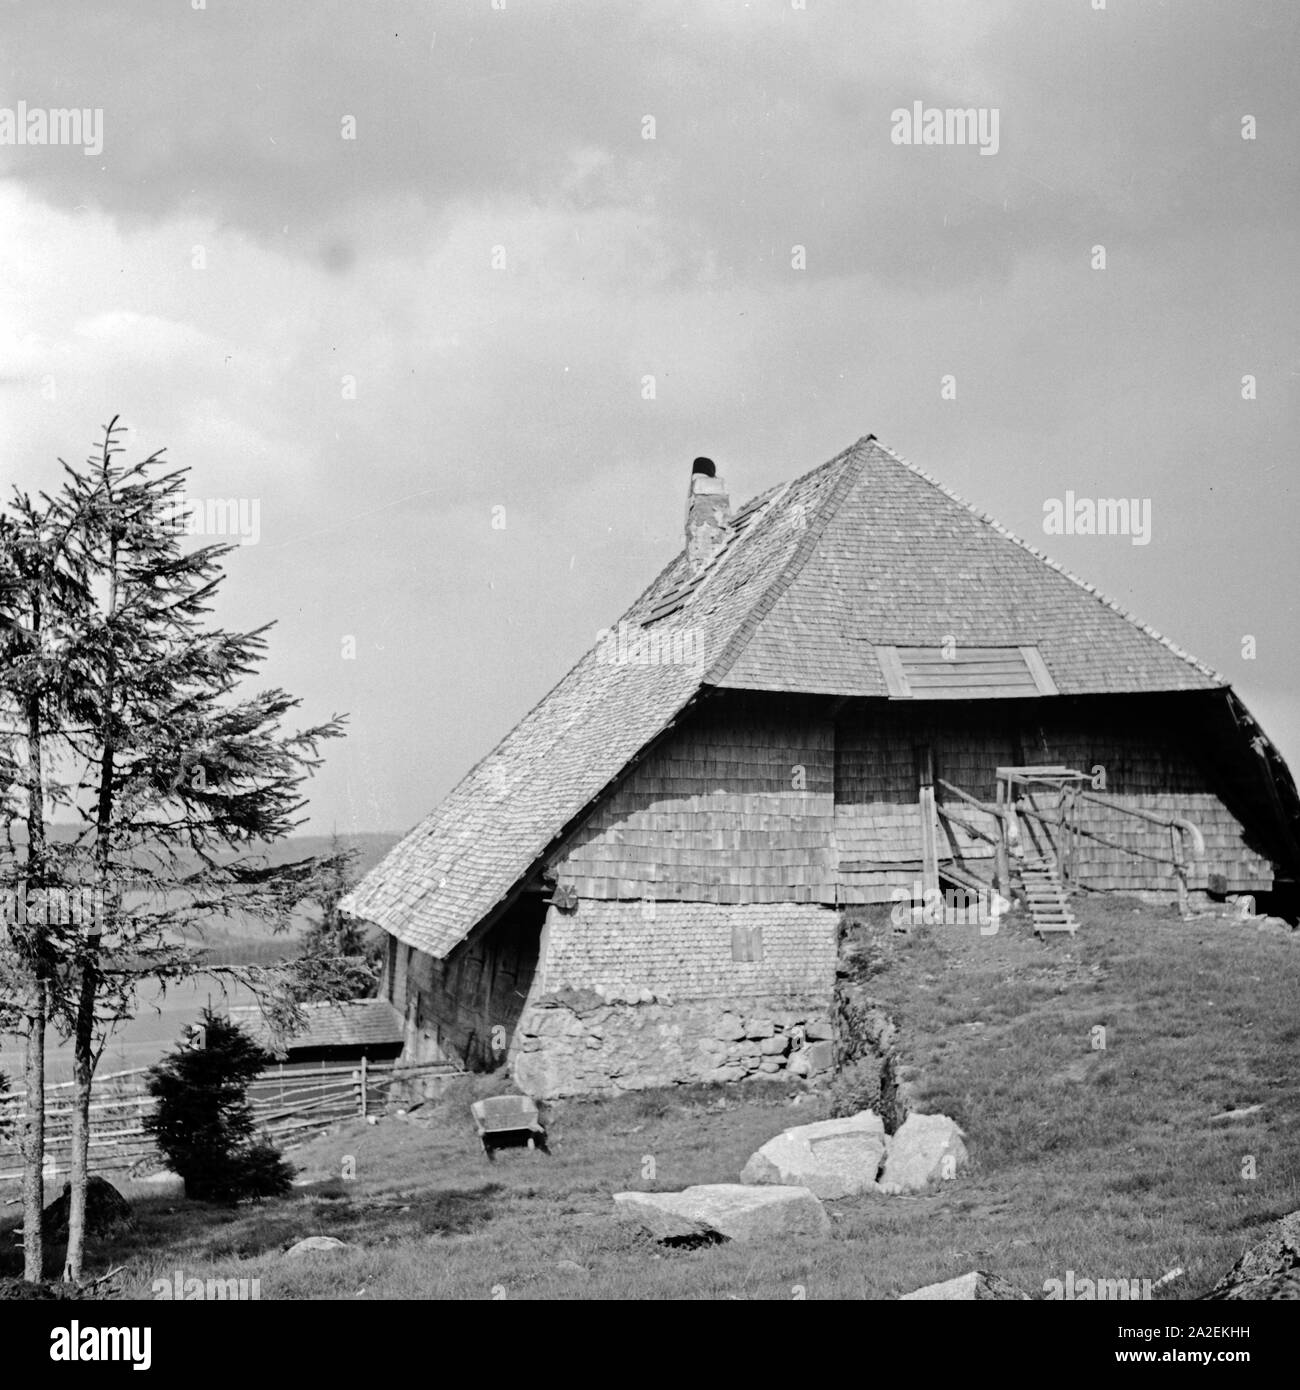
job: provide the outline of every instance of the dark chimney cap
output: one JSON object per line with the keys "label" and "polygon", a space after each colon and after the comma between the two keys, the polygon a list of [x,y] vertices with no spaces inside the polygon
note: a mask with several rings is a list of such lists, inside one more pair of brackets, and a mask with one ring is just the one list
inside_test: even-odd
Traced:
{"label": "dark chimney cap", "polygon": [[712,459],[705,457],[698,457],[693,460],[692,475],[701,474],[710,477],[716,477],[716,466]]}

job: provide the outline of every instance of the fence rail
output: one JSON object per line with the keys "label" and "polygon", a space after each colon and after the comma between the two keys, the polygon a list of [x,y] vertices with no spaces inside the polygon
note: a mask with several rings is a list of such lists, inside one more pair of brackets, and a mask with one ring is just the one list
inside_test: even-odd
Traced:
{"label": "fence rail", "polygon": [[[262,1073],[248,1087],[257,1131],[278,1144],[300,1141],[341,1121],[386,1114],[394,1084],[411,1079],[447,1079],[463,1073],[445,1063],[408,1066],[393,1062],[362,1062],[309,1068],[279,1066]],[[147,1067],[96,1076],[91,1095],[89,1146],[95,1171],[125,1171],[143,1160],[161,1158],[143,1123],[155,1105],[146,1088]],[[47,1181],[65,1175],[71,1163],[73,1084],[69,1081],[46,1085],[45,1140]],[[22,1176],[18,1137],[27,1093],[19,1090],[0,1098],[0,1184],[19,1181]]]}

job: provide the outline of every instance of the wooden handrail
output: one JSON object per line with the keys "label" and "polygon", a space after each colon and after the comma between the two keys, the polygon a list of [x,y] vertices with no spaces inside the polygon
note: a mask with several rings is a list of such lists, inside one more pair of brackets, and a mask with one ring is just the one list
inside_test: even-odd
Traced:
{"label": "wooden handrail", "polygon": [[945,819],[963,828],[969,835],[994,845],[998,843],[996,836],[990,834],[963,818],[953,814],[941,805],[936,805],[936,813]]}
{"label": "wooden handrail", "polygon": [[1078,792],[1078,799],[1091,801],[1102,806],[1149,822],[1165,828],[1177,828],[1185,835],[1190,834],[1197,854],[1203,855],[1205,851],[1204,841],[1198,827],[1190,821],[1180,817],[1161,816],[1157,813],[1129,806],[1091,792]]}
{"label": "wooden handrail", "polygon": [[936,778],[936,783],[962,800],[974,806],[983,812],[998,818],[1004,818],[1007,814],[1006,809],[1000,806],[983,802],[969,793],[941,778]]}

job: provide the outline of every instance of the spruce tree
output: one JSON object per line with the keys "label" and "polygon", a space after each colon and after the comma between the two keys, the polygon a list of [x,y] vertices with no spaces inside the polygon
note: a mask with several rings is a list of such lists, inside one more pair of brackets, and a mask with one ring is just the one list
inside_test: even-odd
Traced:
{"label": "spruce tree", "polygon": [[299,731],[282,727],[301,702],[282,690],[242,691],[265,656],[270,625],[235,633],[209,623],[231,544],[188,546],[187,468],[166,468],[159,452],[131,465],[122,461],[122,428],[114,418],[84,468],[67,466],[55,507],[69,532],[74,567],[88,578],[88,596],[78,616],[75,661],[64,695],[63,731],[79,768],[76,807],[81,825],[63,851],[82,881],[93,886],[100,911],[73,939],[60,994],[74,1042],[72,1193],[65,1279],[81,1279],[91,1093],[94,1071],[113,1025],[133,1016],[145,981],[177,981],[200,971],[234,977],[258,991],[273,1022],[293,1022],[301,992],[289,972],[257,967],[205,967],[201,951],[181,943],[199,935],[210,918],[239,911],[286,930],[296,904],[318,892],[324,868],[315,858],[271,864],[264,849],[302,825],[301,785],[319,763],[319,744],[342,733],[340,717]]}
{"label": "spruce tree", "polygon": [[254,1142],[255,1114],[247,1096],[248,1086],[273,1059],[241,1028],[210,1010],[203,1011],[194,1046],[182,1046],[149,1070],[147,1087],[157,1104],[144,1123],[173,1168],[184,1180],[189,1198],[232,1203],[242,1198],[279,1195],[288,1190],[293,1172],[272,1147]]}

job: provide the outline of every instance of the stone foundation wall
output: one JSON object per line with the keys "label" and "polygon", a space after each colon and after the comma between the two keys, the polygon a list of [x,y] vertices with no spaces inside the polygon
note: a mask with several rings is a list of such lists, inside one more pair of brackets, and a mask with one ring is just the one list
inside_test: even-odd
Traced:
{"label": "stone foundation wall", "polygon": [[721,904],[580,899],[575,910],[548,912],[533,992],[514,1032],[509,1055],[512,1074],[523,1091],[541,1097],[617,1091],[704,1081],[734,1081],[753,1075],[779,1079],[828,1072],[833,1065],[832,1018],[838,921],[835,910],[814,904]]}
{"label": "stone foundation wall", "polygon": [[511,1057],[511,1072],[522,1091],[540,1098],[596,1092],[613,1092],[695,1082],[729,1082],[755,1076],[780,1081],[829,1074],[834,1060],[830,997],[673,1000],[672,996],[657,997],[647,990],[638,1000],[610,999],[591,990],[565,990],[538,998],[521,1017]]}

